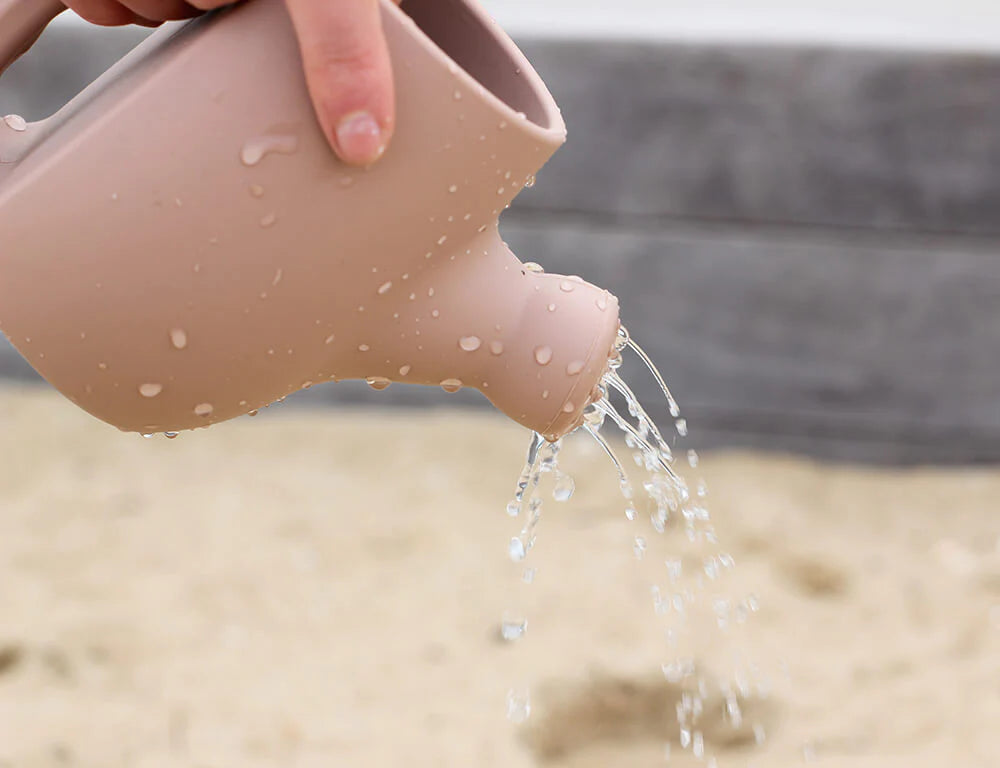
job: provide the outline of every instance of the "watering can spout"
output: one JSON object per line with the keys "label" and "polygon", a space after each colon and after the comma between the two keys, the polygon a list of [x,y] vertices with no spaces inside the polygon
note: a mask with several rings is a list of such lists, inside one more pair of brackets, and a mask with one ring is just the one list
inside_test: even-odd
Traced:
{"label": "watering can spout", "polygon": [[[474,0],[382,0],[382,16],[398,87],[397,128],[392,147],[371,169],[348,168],[335,158],[314,118],[291,22],[282,0],[249,0],[169,30],[160,30],[40,128],[0,122],[0,328],[43,377],[91,414],[125,431],[177,431],[231,419],[317,382],[365,378],[377,388],[396,381],[479,389],[511,418],[553,439],[577,425],[607,366],[618,325],[617,302],[607,293],[578,279],[543,274],[523,266],[499,239],[497,217],[565,140],[565,127],[553,100],[524,57]],[[47,0],[0,0],[0,10],[37,5],[18,37],[0,35],[0,61],[18,51],[58,8]]]}

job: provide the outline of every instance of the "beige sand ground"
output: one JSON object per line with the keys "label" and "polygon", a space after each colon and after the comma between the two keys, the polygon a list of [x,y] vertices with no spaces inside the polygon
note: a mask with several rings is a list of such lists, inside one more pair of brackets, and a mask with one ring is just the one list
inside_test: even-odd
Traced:
{"label": "beige sand ground", "polygon": [[[444,412],[405,416],[293,412],[240,422],[170,441],[119,436],[48,393],[3,391],[0,405],[0,766],[199,766],[506,766],[661,766],[677,696],[659,670],[666,647],[649,598],[649,576],[679,544],[676,535],[652,539],[644,561],[637,564],[609,467],[581,441],[567,447],[564,465],[578,477],[578,494],[566,505],[548,504],[532,563],[539,571],[532,587],[520,585],[504,552],[513,524],[501,513],[521,462],[526,434],[495,417]],[[764,727],[768,739],[758,748],[722,721],[718,700],[711,700],[700,726],[720,766],[831,766],[911,768],[1000,766],[1000,471],[870,471],[743,454],[702,458],[719,535],[737,560],[733,594],[758,593],[763,609],[740,631],[694,627],[695,650],[706,668],[723,671],[734,648],[775,674],[769,700],[748,702],[746,720]],[[523,678],[536,691],[533,719],[521,729],[503,719],[504,690]],[[497,640],[498,617],[512,603],[524,606],[531,625],[526,639],[514,646]],[[675,744],[672,765],[702,765]]]}

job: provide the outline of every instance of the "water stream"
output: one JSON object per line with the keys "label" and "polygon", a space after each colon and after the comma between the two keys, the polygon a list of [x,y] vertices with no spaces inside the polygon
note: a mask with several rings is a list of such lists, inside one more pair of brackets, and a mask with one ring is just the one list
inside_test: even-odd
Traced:
{"label": "water stream", "polygon": [[[668,544],[673,553],[664,563],[663,580],[650,586],[654,612],[665,624],[665,646],[662,670],[666,683],[682,691],[677,708],[677,732],[670,741],[710,766],[719,764],[707,747],[698,723],[711,693],[722,695],[726,718],[733,728],[743,727],[741,702],[753,696],[766,695],[766,685],[753,665],[738,659],[725,676],[709,676],[683,646],[682,639],[690,641],[693,628],[688,616],[693,610],[711,611],[717,631],[726,632],[733,624],[743,624],[759,607],[755,596],[734,600],[718,587],[723,577],[734,569],[734,560],[720,545],[706,504],[707,488],[702,479],[690,484],[685,476],[698,469],[699,457],[693,449],[683,452],[685,468],[678,468],[677,441],[687,436],[687,424],[667,384],[648,356],[622,326],[600,387],[601,397],[588,407],[581,430],[599,445],[617,475],[627,524],[635,524],[642,509],[647,511],[655,534],[680,533]],[[505,511],[521,522],[520,532],[509,541],[508,556],[522,571],[522,580],[532,582],[535,571],[524,564],[535,543],[542,510],[540,483],[543,473],[555,474],[554,499],[566,502],[573,494],[574,482],[557,465],[563,440],[549,443],[536,433],[531,438],[525,465],[518,479],[515,494]],[[635,356],[647,375],[652,376],[666,400],[676,434],[668,442],[622,375],[623,355]],[[508,690],[506,708],[508,720],[522,724],[531,714],[530,690],[522,686]],[[528,630],[527,617],[510,611],[503,618],[501,633],[506,641],[520,640]],[[623,441],[637,469],[630,471],[642,479],[634,483],[615,446]],[[632,538],[634,557],[644,559],[649,543],[641,534]],[[764,739],[763,727],[752,723],[754,738],[758,743]],[[691,573],[691,555],[696,553],[700,568]]]}

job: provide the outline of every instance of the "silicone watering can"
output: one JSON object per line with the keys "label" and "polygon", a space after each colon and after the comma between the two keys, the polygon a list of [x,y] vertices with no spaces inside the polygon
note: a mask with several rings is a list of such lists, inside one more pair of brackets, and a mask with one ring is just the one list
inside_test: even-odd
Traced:
{"label": "silicone watering can", "polygon": [[[376,389],[394,381],[478,389],[512,419],[553,439],[578,425],[608,363],[618,327],[618,301],[605,291],[582,281],[525,268],[501,241],[497,217],[564,141],[565,127],[551,96],[522,53],[473,0],[405,0],[400,8],[383,1],[382,12],[397,84],[398,112],[395,140],[382,160],[367,170],[344,166],[330,151],[314,117],[290,20],[281,0],[253,0],[157,32],[53,117],[27,126],[19,117],[0,118],[0,328],[42,377],[89,413],[123,430],[150,433],[196,428],[244,414],[316,382],[366,378]],[[24,51],[63,6],[50,0],[0,0],[0,69]]]}

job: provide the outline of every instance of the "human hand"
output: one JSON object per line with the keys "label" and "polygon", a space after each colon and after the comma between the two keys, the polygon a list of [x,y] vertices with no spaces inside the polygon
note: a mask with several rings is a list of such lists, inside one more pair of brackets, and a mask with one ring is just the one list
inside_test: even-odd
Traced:
{"label": "human hand", "polygon": [[[319,122],[332,147],[344,162],[357,165],[371,164],[384,153],[392,134],[395,117],[393,81],[389,55],[381,24],[379,0],[285,0],[299,41],[307,82]],[[87,21],[104,26],[135,24],[154,26],[166,21],[190,18],[208,10],[230,4],[229,0],[64,0],[66,5]]]}

